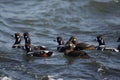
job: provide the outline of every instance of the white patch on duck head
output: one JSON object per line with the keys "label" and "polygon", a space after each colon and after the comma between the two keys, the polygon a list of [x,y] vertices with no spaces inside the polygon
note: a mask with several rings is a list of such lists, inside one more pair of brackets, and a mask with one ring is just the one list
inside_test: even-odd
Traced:
{"label": "white patch on duck head", "polygon": [[24,38],[28,38],[28,36],[24,36]]}
{"label": "white patch on duck head", "polygon": [[71,44],[70,42],[69,46],[73,46],[72,42]]}
{"label": "white patch on duck head", "polygon": [[20,38],[20,36],[17,36],[17,38]]}
{"label": "white patch on duck head", "polygon": [[73,41],[76,41],[78,39],[74,38]]}

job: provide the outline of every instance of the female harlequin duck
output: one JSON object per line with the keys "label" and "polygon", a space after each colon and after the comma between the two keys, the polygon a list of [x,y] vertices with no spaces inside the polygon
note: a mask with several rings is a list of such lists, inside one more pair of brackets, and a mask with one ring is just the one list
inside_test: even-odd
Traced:
{"label": "female harlequin duck", "polygon": [[71,36],[69,40],[70,41],[76,46],[75,49],[76,50],[95,50],[96,48],[96,47],[87,43],[79,43],[78,39],[74,36]]}
{"label": "female harlequin duck", "polygon": [[62,52],[66,51],[65,50],[65,47],[63,39],[61,36],[58,36],[57,38],[58,48],[57,46],[57,51]]}
{"label": "female harlequin duck", "polygon": [[74,57],[89,58],[90,57],[86,52],[79,50],[74,50],[75,46],[71,41],[68,41],[65,45],[66,49],[64,53],[64,55]]}
{"label": "female harlequin duck", "polygon": [[115,48],[106,47],[105,44],[105,42],[102,35],[98,35],[97,38],[97,40],[99,44],[99,46],[97,46],[97,50],[106,51],[120,52],[119,51],[119,50]]}
{"label": "female harlequin duck", "polygon": [[15,42],[12,47],[13,48],[24,48],[24,46],[20,44],[21,42],[21,35],[18,31],[17,34],[16,32],[14,38],[15,36]]}
{"label": "female harlequin duck", "polygon": [[32,49],[37,50],[46,50],[49,49],[45,46],[37,46],[31,45],[31,43],[30,34],[27,32],[26,31],[23,35],[25,40],[25,44],[30,44],[32,48]]}
{"label": "female harlequin duck", "polygon": [[36,50],[32,49],[30,44],[25,44],[25,48],[27,53],[25,53],[29,56],[42,57],[49,57],[54,53],[52,51],[44,50]]}

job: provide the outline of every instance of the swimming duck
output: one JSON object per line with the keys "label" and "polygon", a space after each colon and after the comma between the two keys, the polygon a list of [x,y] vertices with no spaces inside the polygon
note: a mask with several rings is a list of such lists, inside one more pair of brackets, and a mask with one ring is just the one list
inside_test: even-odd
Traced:
{"label": "swimming duck", "polygon": [[31,45],[29,44],[25,44],[26,55],[30,56],[41,57],[48,57],[52,56],[53,52],[48,50],[36,50],[32,49]]}
{"label": "swimming duck", "polygon": [[89,58],[89,56],[86,52],[79,50],[74,50],[75,46],[71,41],[67,41],[67,43],[65,45],[66,49],[65,50],[64,55],[74,57],[78,57],[85,58]]}
{"label": "swimming duck", "polygon": [[30,34],[28,32],[24,32],[23,35],[25,40],[25,44],[31,44]]}
{"label": "swimming duck", "polygon": [[82,43],[84,42],[80,43],[79,43],[78,39],[74,36],[71,36],[69,40],[70,41],[74,44],[75,44],[76,48],[75,46],[75,50],[95,50],[96,48],[96,47],[92,45],[87,43]]}
{"label": "swimming duck", "polygon": [[14,35],[15,39],[15,43],[13,44],[12,48],[24,48],[24,45],[19,44],[21,43],[21,34],[18,32],[17,31]]}
{"label": "swimming duck", "polygon": [[102,50],[102,52],[105,48],[105,42],[102,35],[98,35],[96,39],[99,45],[97,46],[97,50]]}
{"label": "swimming duck", "polygon": [[63,39],[61,36],[58,36],[57,38],[58,48],[57,46],[57,51],[62,52],[66,51],[65,50],[65,47]]}
{"label": "swimming duck", "polygon": [[119,51],[119,50],[115,48],[107,47],[106,47],[104,39],[102,35],[98,35],[97,38],[97,40],[99,44],[99,46],[97,46],[97,50],[106,51],[120,52]]}
{"label": "swimming duck", "polygon": [[45,46],[39,46],[31,45],[31,43],[30,34],[27,32],[26,31],[23,35],[25,40],[25,44],[30,44],[33,49],[36,50],[46,50],[49,49]]}

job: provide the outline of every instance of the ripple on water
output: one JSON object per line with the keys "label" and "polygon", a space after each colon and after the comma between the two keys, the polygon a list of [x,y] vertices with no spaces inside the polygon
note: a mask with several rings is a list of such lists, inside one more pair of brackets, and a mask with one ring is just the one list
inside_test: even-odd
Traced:
{"label": "ripple on water", "polygon": [[[118,34],[120,33],[119,29],[120,21],[119,16],[120,18],[119,2],[117,3],[112,0],[103,0],[105,1],[99,0],[55,0],[28,0],[30,1],[24,0],[10,0],[3,0],[1,1],[0,2],[0,69],[1,67],[0,74],[0,79],[4,79],[21,80],[21,78],[24,80],[41,80],[50,78],[54,80],[108,80],[106,79],[113,80],[119,80],[120,76],[119,64],[120,62],[119,57],[119,53],[109,52],[105,52],[94,50],[96,51],[85,51],[91,56],[90,59],[72,58],[65,57],[63,53],[58,53],[56,50],[57,43],[53,41],[57,36],[63,36],[66,42],[68,40],[71,35],[73,35],[77,36],[79,41],[83,42],[87,42],[98,46],[97,42],[93,41],[96,36],[102,33],[105,37],[106,45],[116,47],[119,43],[115,42],[119,35]],[[50,50],[54,51],[54,55],[52,57],[46,58],[32,57],[24,56],[26,52],[16,49],[11,49],[12,44],[13,46],[14,39],[12,36],[15,32],[19,32],[22,34],[27,31],[31,34],[31,36],[32,44],[39,45],[43,45],[47,46],[51,49]],[[103,72],[98,72],[98,69],[103,69]],[[22,44],[24,44],[24,40],[22,37]],[[103,67],[100,66],[103,65]]]}

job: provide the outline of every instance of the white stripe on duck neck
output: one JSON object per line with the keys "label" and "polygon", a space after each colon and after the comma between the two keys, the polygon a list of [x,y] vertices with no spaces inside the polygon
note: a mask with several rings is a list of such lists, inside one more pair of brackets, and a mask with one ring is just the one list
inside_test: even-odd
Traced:
{"label": "white stripe on duck neck", "polygon": [[20,42],[21,38],[18,38],[18,42]]}

